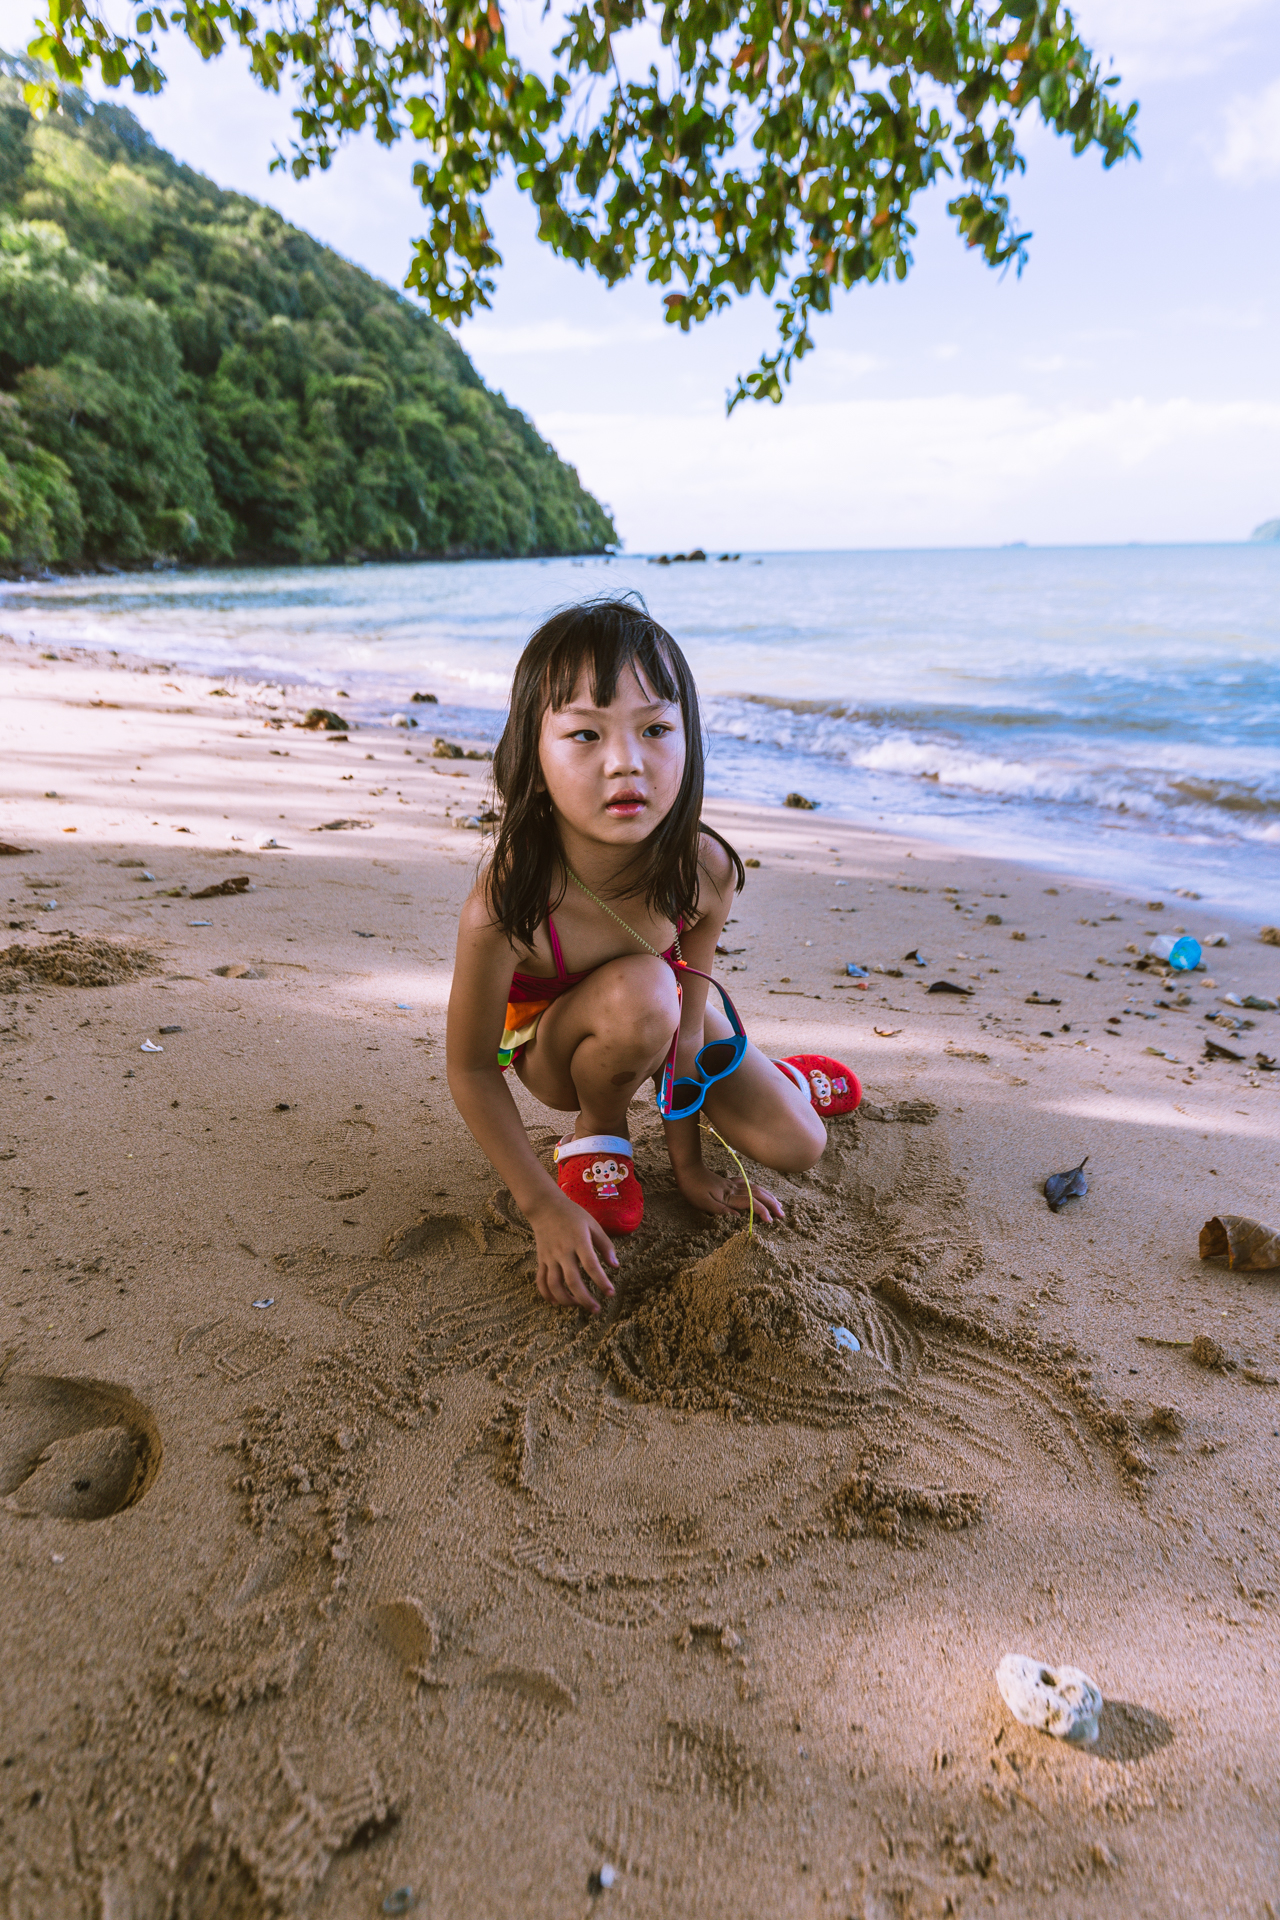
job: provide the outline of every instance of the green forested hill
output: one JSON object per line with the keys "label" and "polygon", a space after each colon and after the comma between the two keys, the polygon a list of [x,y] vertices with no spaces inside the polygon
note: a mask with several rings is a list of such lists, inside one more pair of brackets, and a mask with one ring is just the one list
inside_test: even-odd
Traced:
{"label": "green forested hill", "polygon": [[293,562],[467,554],[511,555],[599,551],[616,538],[609,518],[524,416],[486,389],[458,344],[404,298],[246,197],[223,191],[158,148],[128,111],[71,94],[59,115],[37,124],[23,105],[15,61],[0,76],[0,565],[9,571],[45,564],[254,561]]}

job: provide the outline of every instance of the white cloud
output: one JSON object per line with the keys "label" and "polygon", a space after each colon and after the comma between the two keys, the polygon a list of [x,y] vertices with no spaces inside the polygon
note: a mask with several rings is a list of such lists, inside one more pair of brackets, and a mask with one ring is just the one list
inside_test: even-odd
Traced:
{"label": "white cloud", "polygon": [[1052,354],[1037,356],[1023,356],[1021,364],[1028,371],[1046,374],[1063,372],[1069,369],[1081,367],[1089,363],[1060,354]]}
{"label": "white cloud", "polygon": [[1155,80],[1186,77],[1216,70],[1235,57],[1246,44],[1251,28],[1264,22],[1272,12],[1273,0],[1074,0],[1071,10],[1084,39],[1106,66],[1111,60],[1127,82],[1147,84]]}
{"label": "white cloud", "polygon": [[458,335],[461,346],[476,360],[490,355],[503,357],[536,354],[555,354],[605,348],[612,350],[631,344],[647,343],[663,337],[662,323],[625,323],[609,328],[584,328],[562,320],[552,319],[514,327],[488,324],[483,321],[461,328]]}
{"label": "white cloud", "polygon": [[1214,170],[1221,178],[1251,183],[1280,173],[1280,82],[1280,77],[1255,96],[1237,96],[1226,109],[1224,138],[1213,158]]}
{"label": "white cloud", "polygon": [[727,422],[720,414],[545,414],[537,422],[593,490],[609,499],[632,551],[668,547],[795,549],[992,544],[1015,538],[1040,543],[1239,539],[1280,504],[1280,477],[1274,451],[1280,431],[1280,403],[1125,400],[1093,407],[1040,405],[1022,394],[954,395],[942,397],[740,409]]}
{"label": "white cloud", "polygon": [[858,379],[884,367],[886,363],[878,356],[863,352],[856,352],[837,347],[824,347],[822,351],[825,364],[829,367],[841,370]]}

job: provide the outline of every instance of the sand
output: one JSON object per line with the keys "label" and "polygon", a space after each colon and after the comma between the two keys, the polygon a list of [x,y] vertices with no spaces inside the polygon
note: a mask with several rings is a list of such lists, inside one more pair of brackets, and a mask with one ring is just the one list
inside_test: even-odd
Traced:
{"label": "sand", "polygon": [[[675,1194],[652,1105],[634,1109],[647,1218],[622,1253],[618,1298],[595,1323],[538,1301],[523,1220],[451,1108],[442,1065],[454,922],[482,848],[485,763],[431,760],[430,733],[369,729],[339,743],[291,726],[311,697],[0,641],[6,751],[0,833],[8,926],[0,1016],[0,1521],[6,1657],[0,1670],[0,1910],[16,1920],[250,1920],[273,1914],[840,1916],[1274,1914],[1280,1901],[1275,1760],[1280,1278],[1199,1261],[1199,1228],[1219,1212],[1279,1221],[1276,1075],[1202,1056],[1206,1034],[1248,1057],[1279,1052],[1280,1014],[1239,1038],[1204,1021],[1227,991],[1277,996],[1280,954],[1244,926],[1177,997],[1126,950],[1159,930],[1212,928],[1197,902],[1141,898],[796,812],[712,804],[708,816],[755,860],[721,963],[753,1036],[770,1051],[829,1050],[856,1066],[868,1095],[808,1177],[778,1181],[788,1225],[757,1235],[692,1214]],[[1083,1667],[1106,1696],[1098,1745],[1075,1751],[1012,1722],[993,1680],[1005,1652]],[[1088,1153],[1089,1194],[1052,1214],[1041,1184]],[[546,1151],[560,1119],[520,1093],[532,1139]],[[847,983],[846,960],[902,969]]]}

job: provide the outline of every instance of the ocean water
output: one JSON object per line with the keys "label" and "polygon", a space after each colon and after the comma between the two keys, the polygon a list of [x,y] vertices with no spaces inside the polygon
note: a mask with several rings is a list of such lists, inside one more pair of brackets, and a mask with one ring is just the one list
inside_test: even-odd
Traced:
{"label": "ocean water", "polygon": [[1185,888],[1234,913],[1280,920],[1280,546],[745,554],[738,560],[660,566],[639,558],[306,568],[65,578],[0,588],[0,623],[19,640],[112,648],[195,668],[337,693],[361,726],[386,727],[416,689],[435,691],[441,706],[412,709],[427,731],[496,738],[513,663],[526,636],[552,607],[592,595],[636,589],[688,652],[705,703],[709,793],[772,803],[797,790],[820,803],[813,823],[837,815],[1140,890]]}

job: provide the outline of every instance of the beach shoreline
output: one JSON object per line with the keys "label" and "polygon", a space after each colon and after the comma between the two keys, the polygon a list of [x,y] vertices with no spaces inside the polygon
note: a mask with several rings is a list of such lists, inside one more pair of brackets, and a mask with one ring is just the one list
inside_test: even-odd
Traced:
{"label": "beach shoreline", "polygon": [[[0,1690],[13,1766],[1,1775],[0,1881],[13,1913],[316,1915],[372,1912],[404,1885],[426,1911],[563,1915],[598,1910],[603,1866],[631,1915],[773,1913],[1257,1914],[1275,1894],[1269,1683],[1274,1660],[1280,1279],[1199,1261],[1199,1228],[1218,1212],[1276,1220],[1277,1113],[1280,1013],[1232,1036],[1221,995],[1280,997],[1280,953],[1239,917],[1205,972],[1170,984],[1134,965],[1154,933],[1201,925],[1198,908],[802,811],[713,800],[706,817],[753,862],[721,963],[750,1033],[768,1052],[831,1051],[860,1073],[867,1100],[809,1177],[777,1181],[789,1224],[750,1244],[688,1211],[670,1186],[651,1102],[632,1109],[650,1217],[623,1255],[618,1300],[592,1329],[536,1301],[521,1222],[449,1102],[442,1053],[455,920],[482,851],[488,764],[431,757],[430,730],[367,724],[344,741],[296,726],[313,694],[102,653],[0,640],[7,750],[0,815],[10,990],[0,995],[4,1294],[0,1542],[13,1645]],[[1097,1749],[1070,1750],[1011,1721],[992,1678],[1006,1651],[1083,1666],[1108,1700]],[[83,988],[17,975],[13,952],[142,950],[144,971]],[[1088,1154],[1089,1193],[1051,1214],[1041,1185]],[[516,1091],[539,1152],[562,1120]],[[856,1361],[824,1343],[833,1322],[859,1334]],[[1222,1365],[1193,1362],[1196,1335],[1219,1343]],[[1245,1057],[1206,1061],[1206,1038]]]}
{"label": "beach shoreline", "polygon": [[[707,805],[733,807],[763,783],[780,791],[795,779],[818,821],[911,842],[963,860],[988,850],[1004,860],[1069,886],[1083,885],[1111,895],[1170,893],[1189,902],[1182,910],[1202,922],[1201,932],[1223,927],[1243,932],[1258,921],[1257,900],[1266,889],[1250,882],[1225,886],[1212,865],[1202,873],[1194,843],[1177,855],[1172,844],[1144,839],[1141,822],[1117,822],[1073,832],[1052,821],[1010,820],[1001,805],[958,791],[954,816],[917,814],[898,796],[896,810],[873,817],[843,794],[812,800],[831,787],[830,771],[820,761],[778,765],[765,776],[747,760],[740,764],[741,744],[730,734],[708,738]],[[337,704],[350,719],[350,733],[384,737],[396,711],[406,712],[405,736],[416,758],[438,729],[476,749],[491,749],[504,707],[495,700],[480,707],[452,697],[445,678],[427,673],[418,676],[433,688],[429,696],[396,690],[384,675],[361,671],[300,677],[252,669],[233,653],[225,666],[182,660],[180,647],[167,659],[138,648],[41,641],[34,633],[24,640],[9,639],[22,656],[80,664],[98,672],[118,669],[186,675],[192,682],[241,699],[249,723],[286,711],[296,716],[314,705]],[[1160,883],[1173,871],[1200,880],[1204,891]],[[1240,849],[1247,862],[1268,858],[1265,847]],[[736,704],[779,704],[743,694]],[[336,682],[349,679],[354,693]]]}

